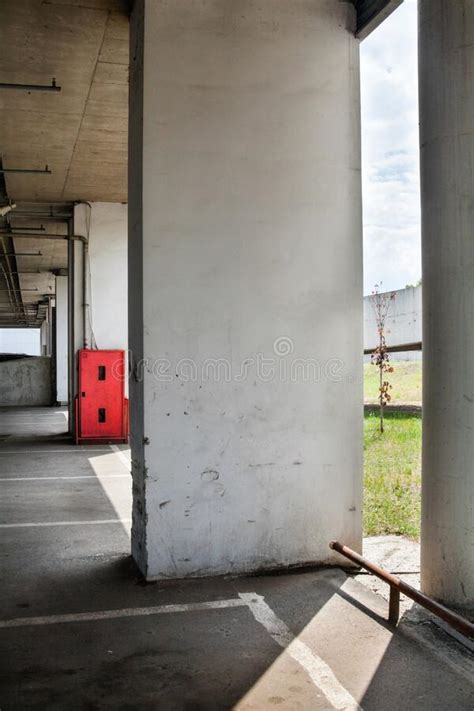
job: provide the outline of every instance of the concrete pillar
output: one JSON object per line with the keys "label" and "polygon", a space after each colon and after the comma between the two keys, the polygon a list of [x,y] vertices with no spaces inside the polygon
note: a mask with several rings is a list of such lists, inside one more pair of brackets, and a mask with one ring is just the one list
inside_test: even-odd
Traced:
{"label": "concrete pillar", "polygon": [[41,324],[40,331],[40,336],[41,356],[49,356],[49,330],[48,313],[46,317]]}
{"label": "concrete pillar", "polygon": [[55,351],[56,355],[56,395],[57,401],[61,404],[66,404],[68,401],[68,280],[66,276],[56,276],[56,347]]}
{"label": "concrete pillar", "polygon": [[337,537],[360,550],[362,481],[362,289],[359,66],[353,3],[328,0],[257,0],[251,3],[136,0],[131,25],[129,208],[129,329],[132,358],[131,396],[134,493],[132,552],[147,578],[208,575],[335,560],[327,542]]}
{"label": "concrete pillar", "polygon": [[468,608],[474,604],[474,317],[474,93],[472,89],[474,77],[474,3],[470,0],[419,0],[419,62],[423,275],[423,464],[421,561],[422,586],[425,592],[447,603]]}

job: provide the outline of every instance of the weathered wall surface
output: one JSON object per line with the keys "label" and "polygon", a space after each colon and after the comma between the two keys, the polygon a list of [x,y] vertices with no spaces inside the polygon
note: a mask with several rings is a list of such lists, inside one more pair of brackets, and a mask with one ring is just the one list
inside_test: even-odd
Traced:
{"label": "weathered wall surface", "polygon": [[50,357],[30,357],[0,361],[0,406],[47,406],[52,404],[51,361]]}
{"label": "weathered wall surface", "polygon": [[[386,323],[385,333],[387,346],[397,346],[418,343],[422,342],[422,285],[415,287],[410,287],[392,292],[386,292],[395,294],[395,298],[391,301]],[[372,296],[365,296],[364,301],[364,349],[375,348],[378,344],[378,335]]]}
{"label": "weathered wall surface", "polygon": [[[132,379],[133,447],[135,506],[133,532],[133,553],[148,577],[192,576],[336,560],[327,543],[338,537],[358,549],[361,544],[362,457],[362,257],[358,42],[354,39],[355,13],[352,2],[281,0],[246,3],[178,0],[164,3],[145,2],[144,35],[132,32],[131,113],[132,160],[130,170],[131,288],[141,292],[131,300],[130,327],[135,363],[143,347],[146,366]],[[135,20],[143,8],[135,2]]]}

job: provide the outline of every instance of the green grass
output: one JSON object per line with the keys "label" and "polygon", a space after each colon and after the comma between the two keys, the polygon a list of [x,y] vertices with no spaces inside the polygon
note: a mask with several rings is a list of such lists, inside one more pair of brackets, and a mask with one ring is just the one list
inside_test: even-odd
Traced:
{"label": "green grass", "polygon": [[[404,403],[421,403],[421,386],[422,382],[421,367],[421,361],[409,361],[405,362],[401,361],[391,360],[391,364],[394,368],[394,372],[384,377],[392,384],[391,397],[391,404]],[[366,401],[376,401],[378,397],[379,379],[379,373],[377,367],[367,362],[364,366],[364,394]]]}
{"label": "green grass", "polygon": [[388,413],[385,417],[385,434],[380,433],[378,416],[374,414],[366,414],[364,426],[364,535],[402,534],[415,539],[419,539],[420,517],[421,470],[421,416],[402,413]]}

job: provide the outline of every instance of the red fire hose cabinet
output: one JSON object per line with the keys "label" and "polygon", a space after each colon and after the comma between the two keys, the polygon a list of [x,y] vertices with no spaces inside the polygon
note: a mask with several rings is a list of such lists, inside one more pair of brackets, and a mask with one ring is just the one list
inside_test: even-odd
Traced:
{"label": "red fire hose cabinet", "polygon": [[125,397],[125,352],[121,350],[97,350],[81,349],[78,353],[78,395],[76,399],[76,443],[126,443],[128,439],[128,401]]}

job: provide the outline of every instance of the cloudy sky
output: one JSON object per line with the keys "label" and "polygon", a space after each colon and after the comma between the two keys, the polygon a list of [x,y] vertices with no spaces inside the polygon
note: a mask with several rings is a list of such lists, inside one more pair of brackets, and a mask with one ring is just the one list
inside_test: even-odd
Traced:
{"label": "cloudy sky", "polygon": [[421,275],[419,188],[417,69],[417,23],[416,0],[407,0],[391,16],[361,44],[362,137],[363,153],[364,249],[364,294],[370,293],[376,283],[382,282],[383,290],[402,288],[407,284],[416,283]]}

